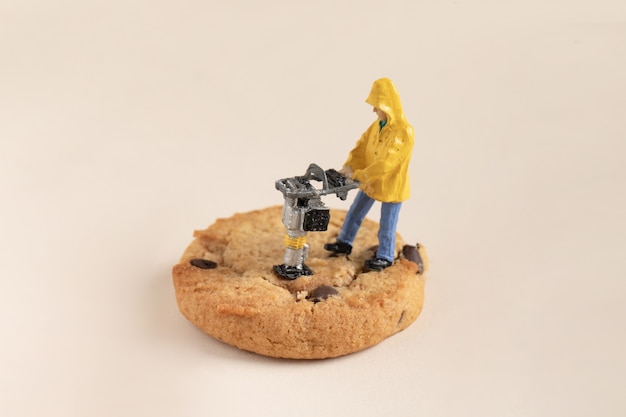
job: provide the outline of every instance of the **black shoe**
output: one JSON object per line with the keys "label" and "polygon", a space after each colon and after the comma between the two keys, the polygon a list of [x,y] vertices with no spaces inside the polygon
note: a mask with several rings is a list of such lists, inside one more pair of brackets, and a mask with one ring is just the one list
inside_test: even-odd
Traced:
{"label": "black shoe", "polygon": [[334,243],[325,244],[324,246],[324,250],[325,249],[336,254],[350,254],[352,251],[352,247],[350,244],[338,241]]}
{"label": "black shoe", "polygon": [[365,262],[365,269],[369,271],[381,271],[386,268],[392,265],[394,263],[387,260],[379,258],[373,258],[366,261]]}

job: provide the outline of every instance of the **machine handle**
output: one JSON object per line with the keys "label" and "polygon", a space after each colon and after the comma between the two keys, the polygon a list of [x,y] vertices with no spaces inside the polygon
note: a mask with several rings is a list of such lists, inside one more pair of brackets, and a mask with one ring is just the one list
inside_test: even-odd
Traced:
{"label": "machine handle", "polygon": [[322,182],[322,190],[327,191],[329,190],[328,181],[325,171],[318,165],[314,163],[311,163],[308,168],[305,174],[305,179],[309,180],[313,179]]}

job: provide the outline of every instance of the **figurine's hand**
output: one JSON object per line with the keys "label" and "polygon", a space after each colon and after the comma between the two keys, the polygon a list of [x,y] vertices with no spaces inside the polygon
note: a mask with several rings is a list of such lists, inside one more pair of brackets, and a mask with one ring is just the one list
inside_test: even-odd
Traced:
{"label": "figurine's hand", "polygon": [[353,172],[352,168],[348,166],[344,166],[339,172],[340,173],[346,177],[348,178],[352,178],[353,174]]}

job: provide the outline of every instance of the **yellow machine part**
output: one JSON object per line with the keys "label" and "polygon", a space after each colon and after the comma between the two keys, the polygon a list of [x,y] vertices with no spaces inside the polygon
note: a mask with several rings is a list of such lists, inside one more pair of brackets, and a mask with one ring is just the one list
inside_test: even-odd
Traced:
{"label": "yellow machine part", "polygon": [[285,246],[286,246],[291,249],[295,249],[296,250],[301,249],[305,246],[306,242],[306,236],[294,237],[290,237],[289,235],[285,235]]}

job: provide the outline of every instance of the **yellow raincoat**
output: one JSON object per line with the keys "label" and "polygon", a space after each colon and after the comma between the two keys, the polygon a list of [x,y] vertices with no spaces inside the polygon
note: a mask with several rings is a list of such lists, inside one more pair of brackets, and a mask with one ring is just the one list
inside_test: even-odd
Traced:
{"label": "yellow raincoat", "polygon": [[353,173],[353,178],[361,182],[361,188],[369,197],[382,202],[400,202],[409,198],[410,192],[408,169],[414,142],[414,130],[405,118],[398,92],[390,79],[383,78],[374,82],[366,102],[371,105],[383,111],[387,116],[387,122],[381,131],[378,119],[366,130],[356,144],[344,165],[352,169]]}

